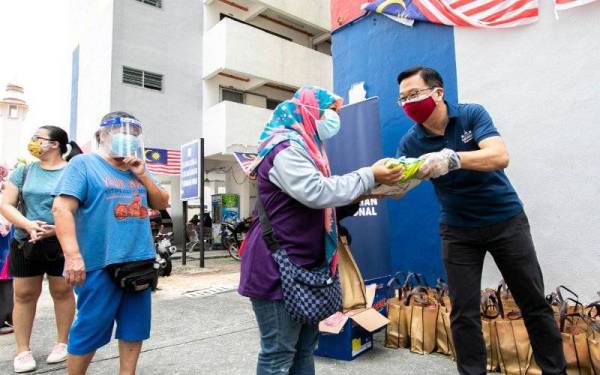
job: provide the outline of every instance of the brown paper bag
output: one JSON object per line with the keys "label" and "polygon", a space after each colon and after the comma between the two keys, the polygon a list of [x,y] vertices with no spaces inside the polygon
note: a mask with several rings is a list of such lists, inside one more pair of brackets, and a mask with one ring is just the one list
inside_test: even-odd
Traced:
{"label": "brown paper bag", "polygon": [[519,308],[514,299],[505,281],[502,279],[499,283],[497,290],[497,294],[500,298],[503,308],[504,312],[507,313],[514,311],[519,311]]}
{"label": "brown paper bag", "polygon": [[452,335],[450,329],[450,319],[449,315],[450,311],[445,305],[441,305],[438,309],[437,321],[436,326],[436,336],[437,352],[443,354],[453,356],[453,350]]}
{"label": "brown paper bag", "polygon": [[498,319],[495,322],[498,345],[498,355],[501,370],[503,374],[512,375],[525,375],[531,360],[531,346],[525,325],[523,319]]}
{"label": "brown paper bag", "polygon": [[584,333],[575,334],[561,333],[563,341],[563,349],[567,365],[567,375],[593,375],[588,344],[588,339]]}
{"label": "brown paper bag", "polygon": [[498,343],[496,327],[495,323],[496,319],[492,319],[482,318],[482,330],[485,344],[486,354],[486,368],[488,372],[493,372],[497,371],[500,367],[499,359],[498,354]]}
{"label": "brown paper bag", "polygon": [[482,292],[481,305],[481,323],[486,352],[486,367],[487,371],[492,372],[499,370],[500,366],[500,361],[498,353],[498,342],[495,321],[503,317],[503,306],[499,298],[499,291],[491,289],[487,289]]}
{"label": "brown paper bag", "polygon": [[438,302],[441,306],[444,306],[447,310],[447,312],[450,312],[451,306],[451,302],[449,296],[449,289],[448,284],[444,281],[438,277],[436,287],[436,291]]}
{"label": "brown paper bag", "polygon": [[537,364],[534,357],[533,358],[533,353],[531,350],[530,355],[529,364],[527,368],[526,375],[543,375],[542,372],[541,368]]}
{"label": "brown paper bag", "polygon": [[567,373],[570,375],[594,375],[593,371],[588,342],[588,333],[590,333],[590,329],[585,317],[578,313],[564,314],[565,309],[563,307],[560,326],[564,352],[567,365]]}
{"label": "brown paper bag", "polygon": [[388,287],[391,287],[394,283],[398,285],[394,298],[389,299],[387,303],[388,309],[388,319],[391,321],[387,328],[385,346],[391,348],[409,348],[411,344],[410,339],[410,329],[412,317],[412,312],[411,299],[407,297],[412,289],[418,281],[418,276],[414,273],[397,272],[388,283]]}
{"label": "brown paper bag", "polygon": [[400,301],[396,298],[392,298],[387,300],[387,317],[390,322],[386,328],[386,332],[385,347],[390,348],[399,348],[400,346],[399,332],[400,316]]}
{"label": "brown paper bag", "polygon": [[410,338],[409,334],[410,330],[410,324],[412,316],[412,306],[407,306],[402,302],[400,298],[390,298],[387,303],[388,311],[388,318],[390,322],[387,327],[386,332],[386,337],[385,346],[389,348],[410,348]]}
{"label": "brown paper bag", "polygon": [[588,343],[588,347],[591,366],[596,375],[600,375],[600,324],[598,324],[597,330],[592,322],[592,329],[587,339]]}
{"label": "brown paper bag", "polygon": [[431,301],[431,303],[424,305],[416,305],[408,306],[412,308],[409,336],[410,334],[411,352],[420,354],[431,353],[435,350],[436,344],[437,319],[439,307],[435,301]]}
{"label": "brown paper bag", "polygon": [[365,292],[365,286],[363,278],[357,265],[351,253],[345,237],[340,237],[338,250],[339,258],[338,268],[339,272],[339,276],[342,292],[342,311],[345,312],[359,308],[365,308],[367,303]]}

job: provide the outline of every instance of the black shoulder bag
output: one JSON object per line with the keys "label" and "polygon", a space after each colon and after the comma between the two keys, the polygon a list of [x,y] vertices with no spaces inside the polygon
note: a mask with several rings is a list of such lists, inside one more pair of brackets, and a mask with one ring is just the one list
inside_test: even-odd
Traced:
{"label": "black shoulder bag", "polygon": [[[22,251],[25,258],[32,261],[46,261],[51,262],[63,257],[62,249],[56,236],[53,236],[40,240],[35,243],[30,243],[28,237],[22,242],[18,242],[17,248]],[[25,165],[24,168],[20,186],[18,190],[17,209],[25,218],[26,216],[26,205],[23,192],[27,176],[29,169],[29,165]]]}
{"label": "black shoulder bag", "polygon": [[285,249],[282,249],[276,237],[261,200],[260,194],[258,194],[256,206],[259,217],[263,238],[268,247],[272,251],[272,255],[279,267],[285,308],[294,320],[306,324],[316,324],[340,310],[342,303],[342,296],[341,285],[337,274],[332,275],[327,262],[320,266],[310,270],[306,269],[295,264],[291,261]]}

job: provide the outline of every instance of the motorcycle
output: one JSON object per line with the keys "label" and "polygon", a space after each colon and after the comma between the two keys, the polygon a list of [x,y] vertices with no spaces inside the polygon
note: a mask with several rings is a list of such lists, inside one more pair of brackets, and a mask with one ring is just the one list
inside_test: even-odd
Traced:
{"label": "motorcycle", "polygon": [[240,260],[239,250],[245,234],[247,233],[249,229],[252,222],[252,217],[245,219],[238,223],[225,222],[221,224],[221,241],[222,245],[228,252],[231,257],[237,260]]}
{"label": "motorcycle", "polygon": [[158,264],[158,276],[170,276],[172,269],[172,265],[171,256],[177,252],[177,248],[172,244],[173,236],[173,232],[166,233],[158,233],[155,237],[156,260],[156,264]]}

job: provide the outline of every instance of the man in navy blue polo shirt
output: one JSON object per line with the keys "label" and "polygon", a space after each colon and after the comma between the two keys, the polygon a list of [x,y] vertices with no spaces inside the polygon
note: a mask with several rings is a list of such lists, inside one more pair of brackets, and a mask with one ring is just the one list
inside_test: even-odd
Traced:
{"label": "man in navy blue polo shirt", "polygon": [[399,102],[408,116],[416,122],[399,143],[398,156],[419,157],[425,161],[417,173],[421,179],[431,179],[442,209],[440,229],[442,244],[442,255],[447,275],[452,306],[451,326],[457,357],[458,370],[462,374],[486,374],[486,354],[480,319],[480,293],[482,269],[486,252],[490,252],[521,310],[530,338],[536,361],[545,374],[565,374],[566,368],[560,333],[556,326],[551,308],[545,300],[542,274],[531,237],[529,224],[518,196],[503,170],[508,166],[509,158],[505,145],[486,110],[478,104],[451,104],[444,101],[443,80],[437,71],[426,67],[415,67],[399,73],[398,79],[400,93]]}

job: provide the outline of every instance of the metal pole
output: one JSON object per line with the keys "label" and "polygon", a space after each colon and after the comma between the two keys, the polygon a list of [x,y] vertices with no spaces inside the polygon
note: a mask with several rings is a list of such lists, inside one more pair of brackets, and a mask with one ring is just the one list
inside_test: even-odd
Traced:
{"label": "metal pole", "polygon": [[183,240],[182,257],[182,265],[186,265],[187,259],[186,257],[187,253],[187,245],[186,247],[187,242],[186,235],[187,237],[187,233],[188,211],[188,206],[187,201],[183,201],[182,203],[183,211],[183,217],[184,233],[183,237],[184,241]]}
{"label": "metal pole", "polygon": [[200,171],[199,175],[200,183],[200,198],[201,214],[200,237],[201,242],[200,255],[200,268],[205,268],[205,252],[204,229],[204,206],[205,202],[204,191],[204,174],[205,170],[204,165],[204,138],[200,138]]}

